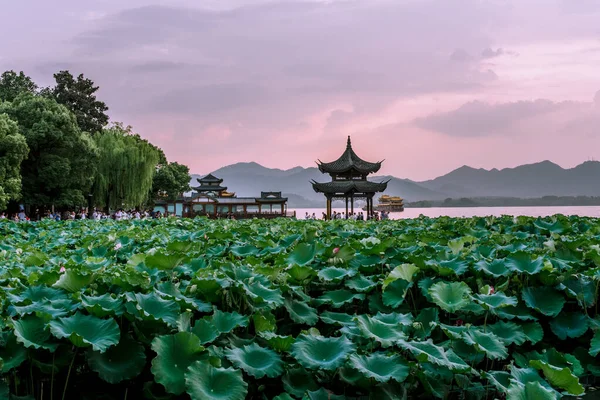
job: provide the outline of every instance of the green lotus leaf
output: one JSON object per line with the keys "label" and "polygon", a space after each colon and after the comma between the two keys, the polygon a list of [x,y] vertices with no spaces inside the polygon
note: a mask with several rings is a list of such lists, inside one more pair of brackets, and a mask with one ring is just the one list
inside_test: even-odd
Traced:
{"label": "green lotus leaf", "polygon": [[567,228],[561,221],[557,220],[546,221],[540,218],[539,218],[534,222],[534,226],[541,230],[545,230],[556,234],[560,234],[564,233]]}
{"label": "green lotus leaf", "polygon": [[536,322],[532,322],[528,323],[523,323],[521,326],[526,337],[529,342],[533,345],[537,343],[542,340],[544,333],[543,329],[540,323]]}
{"label": "green lotus leaf", "polygon": [[90,369],[98,373],[101,379],[111,384],[115,384],[125,380],[134,378],[140,374],[146,363],[146,358],[144,350],[144,346],[134,340],[128,335],[124,335],[116,346],[110,347],[106,352],[102,353],[88,350],[87,355],[87,359]]}
{"label": "green lotus leaf", "polygon": [[316,276],[317,272],[309,267],[295,265],[287,270],[288,275],[295,281],[300,282],[304,282],[310,279],[315,276]]}
{"label": "green lotus leaf", "polygon": [[273,349],[278,352],[288,352],[291,348],[291,347],[295,340],[292,336],[283,336],[270,332],[261,332],[260,336],[265,339],[268,345]]}
{"label": "green lotus leaf", "polygon": [[484,307],[492,309],[505,307],[512,306],[517,306],[518,302],[517,297],[511,297],[507,296],[502,292],[498,292],[493,294],[488,295],[484,294],[477,294],[473,297],[476,302],[483,305]]}
{"label": "green lotus leaf", "polygon": [[76,309],[78,306],[69,300],[55,300],[53,301],[43,300],[41,301],[37,301],[25,306],[10,306],[9,309],[11,315],[18,315],[23,316],[31,314],[42,317],[45,319],[53,319],[67,315],[72,311]]}
{"label": "green lotus leaf", "polygon": [[232,313],[225,312],[215,309],[213,315],[208,317],[203,317],[212,323],[216,327],[219,332],[224,333],[229,333],[234,329],[238,327],[246,327],[249,321],[248,317],[240,315],[236,312],[230,312]]}
{"label": "green lotus leaf", "polygon": [[10,331],[0,332],[1,341],[5,345],[0,348],[0,358],[3,364],[1,369],[2,373],[6,373],[15,368],[19,367],[28,357],[28,351],[22,344],[17,342],[17,339],[14,333]]}
{"label": "green lotus leaf", "polygon": [[355,350],[355,345],[344,336],[336,338],[332,337],[326,337],[301,334],[292,346],[291,353],[301,365],[307,368],[312,369],[334,370],[341,366],[345,361],[349,354]]}
{"label": "green lotus leaf", "polygon": [[481,260],[476,263],[474,267],[478,270],[483,272],[486,274],[496,278],[507,276],[512,272],[506,265],[505,260],[501,259],[495,259],[491,261]]}
{"label": "green lotus leaf", "polygon": [[13,320],[14,333],[17,341],[21,343],[27,348],[44,349],[54,352],[59,344],[51,341],[51,334],[45,321],[38,317],[32,316],[28,316],[18,320]]}
{"label": "green lotus leaf", "polygon": [[51,333],[58,338],[69,338],[74,345],[78,347],[86,347],[91,345],[93,350],[103,353],[110,347],[116,345],[119,341],[120,335],[120,331],[116,322],[113,318],[103,319],[93,316],[85,315],[78,312],[70,317],[59,318],[59,320],[54,320],[49,323]]}
{"label": "green lotus leaf", "polygon": [[156,288],[156,293],[167,298],[172,298],[177,301],[181,304],[188,307],[192,308],[200,312],[209,312],[212,308],[210,304],[206,303],[195,298],[187,297],[180,291],[179,287],[171,282],[163,282],[158,284]]}
{"label": "green lotus leaf", "polygon": [[349,277],[353,276],[356,272],[356,271],[352,269],[341,268],[337,267],[328,267],[319,271],[317,275],[323,281],[330,282],[332,281],[337,282]]}
{"label": "green lotus leaf", "polygon": [[346,397],[341,395],[337,395],[330,391],[321,387],[319,390],[313,391],[308,391],[302,399],[303,400],[346,400]]}
{"label": "green lotus leaf", "polygon": [[530,365],[538,370],[542,370],[547,380],[553,385],[565,390],[573,395],[582,395],[585,391],[582,385],[580,384],[578,379],[568,367],[560,368],[549,364],[541,360],[531,360]]}
{"label": "green lotus leaf", "polygon": [[505,262],[508,269],[521,273],[525,273],[531,275],[536,275],[543,269],[544,261],[541,257],[534,260],[532,260],[529,254],[524,252],[517,252],[506,258]]}
{"label": "green lotus leaf", "polygon": [[276,396],[271,400],[294,400],[294,398],[288,394],[287,393],[283,393],[281,394]]}
{"label": "green lotus leaf", "polygon": [[311,374],[301,367],[295,367],[287,370],[281,379],[285,390],[294,396],[300,398],[308,391],[313,391],[318,389],[318,386]]}
{"label": "green lotus leaf", "polygon": [[399,278],[387,285],[383,292],[382,298],[385,305],[390,307],[395,308],[399,307],[404,301],[406,295],[408,291],[412,286],[412,282],[409,282],[403,279]]}
{"label": "green lotus leaf", "polygon": [[492,325],[488,325],[487,329],[499,338],[507,346],[512,344],[521,345],[525,342],[528,338],[523,329],[521,325],[513,322],[499,321]]}
{"label": "green lotus leaf", "polygon": [[345,282],[345,286],[357,292],[367,293],[374,289],[378,284],[371,279],[362,275],[359,275]]}
{"label": "green lotus leaf", "polygon": [[201,319],[196,321],[191,331],[198,337],[203,345],[211,342],[215,340],[220,334],[220,332],[214,324],[208,319]]}
{"label": "green lotus leaf", "polygon": [[185,390],[185,375],[188,368],[192,363],[201,359],[205,349],[202,345],[199,338],[193,334],[188,332],[180,332],[173,335],[158,336],[153,339],[151,345],[152,350],[158,354],[152,361],[152,365],[151,369],[156,381],[164,386],[167,392],[177,395],[182,394]]}
{"label": "green lotus leaf", "polygon": [[550,321],[550,326],[552,331],[559,339],[564,340],[568,338],[566,337],[575,338],[579,337],[586,333],[589,327],[588,323],[588,319],[583,313],[575,312],[571,313],[565,312],[561,312],[558,316]]}
{"label": "green lotus leaf", "polygon": [[450,339],[457,340],[463,339],[465,334],[469,328],[466,326],[458,326],[448,325],[440,323],[437,324],[442,330]]}
{"label": "green lotus leaf", "polygon": [[81,303],[90,313],[100,317],[107,316],[113,314],[118,316],[122,315],[124,311],[123,302],[120,298],[113,298],[109,293],[99,296],[93,296],[81,295]]}
{"label": "green lotus leaf", "polygon": [[549,383],[544,380],[537,371],[536,369],[528,367],[529,368],[518,368],[513,365],[510,367],[511,379],[511,383],[515,383],[522,386],[529,382],[537,382],[541,384],[545,388],[550,390],[554,390]]}
{"label": "green lotus leaf", "polygon": [[317,313],[315,309],[307,305],[306,303],[294,300],[286,299],[284,305],[289,314],[291,319],[295,322],[302,324],[306,324],[310,326],[315,325],[318,321],[318,317]]}
{"label": "green lotus leaf", "polygon": [[539,319],[531,314],[531,310],[521,303],[515,307],[516,306],[511,306],[493,309],[491,309],[491,312],[501,318],[511,320],[516,319],[524,321],[535,321]]}
{"label": "green lotus leaf", "polygon": [[303,243],[299,243],[289,255],[287,259],[289,264],[292,264],[300,266],[304,266],[310,264],[314,259],[316,255],[316,246],[313,244]]}
{"label": "green lotus leaf", "polygon": [[180,306],[174,301],[170,300],[166,300],[154,293],[146,294],[137,293],[133,294],[128,293],[127,296],[128,300],[137,303],[135,307],[142,318],[149,318],[163,322],[172,327],[177,327],[178,316],[181,311]]}
{"label": "green lotus leaf", "polygon": [[399,346],[410,352],[421,362],[430,362],[435,365],[446,368],[454,372],[466,372],[471,370],[471,367],[451,350],[446,351],[441,347],[434,344],[431,339],[426,340],[428,341],[420,342],[413,341],[409,342],[402,340],[399,341]]}
{"label": "green lotus leaf", "polygon": [[447,312],[455,312],[467,306],[470,301],[469,297],[471,293],[471,290],[468,285],[463,282],[438,282],[429,287],[429,293],[434,303]]}
{"label": "green lotus leaf", "polygon": [[91,275],[85,275],[79,272],[69,269],[64,273],[62,274],[57,282],[51,286],[62,289],[68,292],[77,292],[88,285],[94,281],[94,276],[90,274]]}
{"label": "green lotus leaf", "polygon": [[187,239],[183,240],[178,240],[170,242],[167,244],[166,248],[168,251],[177,252],[183,252],[183,253],[187,252],[193,247],[194,243]]}
{"label": "green lotus leaf", "polygon": [[403,382],[408,376],[410,372],[410,368],[405,360],[403,360],[399,355],[388,356],[382,353],[375,353],[368,356],[364,356],[353,354],[350,358],[350,364],[357,370],[369,378],[372,378],[379,382],[388,382],[389,380],[393,380],[397,382]]}
{"label": "green lotus leaf", "polygon": [[590,343],[590,347],[589,354],[595,357],[596,356],[600,353],[600,330],[596,330],[592,339]]}
{"label": "green lotus leaf", "polygon": [[472,344],[479,350],[485,352],[490,359],[504,359],[509,356],[507,349],[500,338],[491,332],[482,332],[478,330],[468,330],[463,337],[468,344]]}
{"label": "green lotus leaf", "polygon": [[426,308],[421,310],[421,311],[415,320],[415,323],[413,323],[414,332],[414,336],[419,339],[423,340],[430,336],[431,332],[433,328],[432,323],[438,323],[438,308]]}
{"label": "green lotus leaf", "polygon": [[320,314],[321,320],[325,323],[335,325],[333,324],[344,325],[354,325],[354,316],[349,314],[326,311]]}
{"label": "green lotus leaf", "polygon": [[160,251],[150,255],[146,255],[144,262],[147,267],[160,270],[171,270],[177,267],[184,260],[184,256],[177,254],[166,254]]}
{"label": "green lotus leaf", "polygon": [[507,390],[508,396],[511,400],[556,400],[559,398],[555,392],[542,386],[539,382],[529,382],[524,385],[513,385]]}
{"label": "green lotus leaf", "polygon": [[392,312],[394,313],[383,313],[379,312],[374,316],[372,318],[373,320],[378,321],[384,324],[395,326],[402,325],[409,326],[413,323],[413,318],[410,313],[404,314],[398,313]]}
{"label": "green lotus leaf", "polygon": [[255,281],[251,283],[244,283],[243,286],[245,290],[249,297],[256,301],[260,301],[268,303],[273,305],[278,306],[282,305],[284,300],[281,294],[281,290],[276,288],[270,288],[263,285],[260,281]]}
{"label": "green lotus leaf", "polygon": [[402,330],[402,326],[400,324],[390,325],[368,316],[362,315],[356,318],[357,325],[359,329],[364,336],[375,340],[384,347],[390,347],[396,344],[400,340],[406,338],[406,336]]}
{"label": "green lotus leaf", "polygon": [[414,275],[420,270],[417,266],[413,264],[403,264],[394,268],[383,281],[383,290],[390,284],[394,281],[398,279],[402,279],[408,282],[412,282]]}
{"label": "green lotus leaf", "polygon": [[249,245],[232,245],[229,250],[234,256],[241,257],[246,257],[256,255],[259,253],[259,248],[258,250],[255,246]]}
{"label": "green lotus leaf", "polygon": [[216,302],[220,300],[220,296],[219,294],[223,289],[228,287],[230,283],[228,280],[203,278],[201,279],[197,279],[193,280],[195,289],[204,299],[210,302]]}
{"label": "green lotus leaf", "polygon": [[324,303],[331,304],[333,308],[339,308],[348,303],[350,303],[355,300],[365,300],[365,295],[361,293],[361,294],[354,293],[347,290],[342,289],[340,290],[335,290],[327,292],[318,298],[318,302]]}
{"label": "green lotus leaf", "polygon": [[510,380],[511,376],[508,372],[502,371],[490,371],[485,373],[484,377],[488,379],[491,384],[500,392],[506,392],[510,385]]}
{"label": "green lotus leaf", "polygon": [[261,347],[255,343],[239,348],[235,348],[227,349],[225,353],[228,360],[235,366],[243,370],[248,374],[258,379],[265,377],[274,378],[280,375],[283,371],[283,364],[281,359],[278,354],[271,350]]}
{"label": "green lotus leaf", "polygon": [[276,320],[275,316],[270,312],[263,313],[257,312],[252,317],[255,332],[258,333],[265,331],[274,331],[277,329]]}
{"label": "green lotus leaf", "polygon": [[443,276],[448,276],[453,274],[459,276],[466,272],[468,268],[468,264],[466,261],[456,258],[451,260],[437,261],[428,261],[428,264],[432,265],[435,270],[436,270],[438,275]]}
{"label": "green lotus leaf", "polygon": [[242,371],[231,368],[216,368],[207,362],[203,361],[197,361],[190,366],[185,376],[185,385],[188,393],[192,400],[245,400],[248,390],[248,384],[244,381]]}
{"label": "green lotus leaf", "polygon": [[13,304],[17,304],[29,301],[33,303],[42,301],[47,300],[51,301],[61,299],[67,299],[64,291],[60,290],[49,287],[43,286],[33,286],[25,289],[20,295],[16,295],[12,293],[8,293],[8,297]]}
{"label": "green lotus leaf", "polygon": [[590,278],[583,276],[572,276],[559,287],[566,292],[569,296],[577,299],[580,306],[584,308],[588,308],[596,303],[596,285]]}
{"label": "green lotus leaf", "polygon": [[550,287],[525,287],[522,292],[522,298],[527,306],[545,315],[553,317],[557,316],[560,312],[565,304],[565,300],[562,294]]}

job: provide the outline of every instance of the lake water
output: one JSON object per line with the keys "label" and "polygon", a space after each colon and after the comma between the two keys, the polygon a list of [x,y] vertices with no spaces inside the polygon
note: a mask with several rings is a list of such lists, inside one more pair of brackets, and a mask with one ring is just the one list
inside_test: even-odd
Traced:
{"label": "lake water", "polygon": [[[558,206],[556,207],[472,207],[450,208],[407,208],[402,212],[396,212],[390,213],[390,219],[399,219],[416,218],[420,215],[424,215],[430,217],[438,217],[442,216],[459,217],[492,216],[510,215],[517,216],[522,216],[543,217],[557,214],[595,217],[600,218],[600,206]],[[317,218],[321,218],[322,213],[326,211],[325,208],[295,208],[287,211],[296,211],[297,219],[304,219],[307,211],[311,216],[314,212]],[[333,210],[337,212],[345,212],[345,208],[334,208]],[[355,209],[355,211],[360,211],[360,209]]]}

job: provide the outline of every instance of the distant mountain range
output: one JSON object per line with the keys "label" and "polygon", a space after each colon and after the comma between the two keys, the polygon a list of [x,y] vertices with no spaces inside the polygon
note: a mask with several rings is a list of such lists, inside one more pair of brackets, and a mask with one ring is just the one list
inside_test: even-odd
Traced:
{"label": "distant mountain range", "polygon": [[[549,161],[537,163],[512,168],[486,170],[463,166],[447,174],[431,180],[420,182],[389,176],[374,176],[370,180],[377,181],[390,179],[386,194],[403,197],[407,202],[426,200],[440,200],[448,198],[497,197],[537,198],[544,196],[600,196],[600,162],[588,161],[570,169],[565,169]],[[232,164],[212,172],[215,176],[224,179],[223,185],[239,196],[257,196],[262,191],[280,191],[289,197],[289,207],[321,207],[325,203],[322,195],[314,192],[310,183],[312,179],[323,182],[328,180],[329,176],[321,173],[316,167],[309,168],[297,167],[286,170],[266,168],[255,162]],[[197,179],[204,175],[192,175],[192,186],[197,186]]]}

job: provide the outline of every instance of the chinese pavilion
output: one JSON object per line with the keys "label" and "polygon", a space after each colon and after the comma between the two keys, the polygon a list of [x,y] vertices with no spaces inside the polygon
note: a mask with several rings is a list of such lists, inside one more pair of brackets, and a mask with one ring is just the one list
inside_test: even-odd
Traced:
{"label": "chinese pavilion", "polygon": [[327,200],[327,219],[331,219],[332,205],[332,200],[344,199],[346,206],[346,216],[348,216],[349,208],[350,203],[350,212],[354,213],[354,199],[366,199],[366,206],[367,216],[373,216],[373,198],[376,192],[382,192],[386,190],[388,181],[378,183],[367,180],[367,176],[372,173],[376,173],[380,169],[382,161],[374,163],[362,160],[354,151],[351,144],[350,136],[348,136],[346,149],[342,155],[335,161],[327,163],[321,162],[319,159],[317,163],[320,172],[329,174],[332,178],[331,182],[320,183],[313,180],[311,183],[315,192],[324,194]]}

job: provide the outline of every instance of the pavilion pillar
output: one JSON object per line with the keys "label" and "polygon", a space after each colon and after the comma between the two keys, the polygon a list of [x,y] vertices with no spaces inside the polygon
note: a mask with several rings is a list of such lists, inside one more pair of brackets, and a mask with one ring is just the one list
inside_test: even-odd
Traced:
{"label": "pavilion pillar", "polygon": [[284,205],[282,202],[281,207],[281,214],[284,215]]}
{"label": "pavilion pillar", "polygon": [[351,214],[354,214],[354,196],[355,195],[351,194]]}
{"label": "pavilion pillar", "polygon": [[259,215],[262,214],[262,205],[260,202],[258,205],[258,213]]}
{"label": "pavilion pillar", "polygon": [[327,220],[331,220],[332,209],[331,208],[331,198],[329,197],[327,197],[326,218]]}
{"label": "pavilion pillar", "polygon": [[345,218],[348,219],[348,207],[349,199],[347,195],[345,197],[346,208],[345,211]]}

